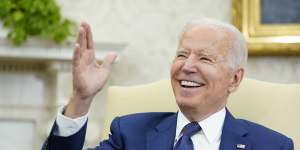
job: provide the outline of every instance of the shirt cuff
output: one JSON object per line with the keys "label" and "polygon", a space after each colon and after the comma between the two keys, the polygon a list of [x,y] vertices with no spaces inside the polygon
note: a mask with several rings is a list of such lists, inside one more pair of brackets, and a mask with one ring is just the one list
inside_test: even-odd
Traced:
{"label": "shirt cuff", "polygon": [[61,136],[65,137],[70,136],[76,133],[83,127],[86,122],[88,118],[88,114],[85,115],[74,119],[68,117],[63,115],[63,112],[65,107],[63,107],[59,109],[58,114],[56,119],[57,129],[58,130],[54,131],[55,135],[60,136]]}

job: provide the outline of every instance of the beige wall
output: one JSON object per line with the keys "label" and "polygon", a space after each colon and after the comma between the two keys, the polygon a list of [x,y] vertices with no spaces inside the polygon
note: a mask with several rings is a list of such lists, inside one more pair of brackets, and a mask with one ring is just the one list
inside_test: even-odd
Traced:
{"label": "beige wall", "polygon": [[282,83],[300,83],[300,57],[298,56],[276,56],[278,57],[272,56],[266,56],[264,57],[250,57],[246,68],[247,70],[247,76],[253,78],[262,80],[267,81]]}
{"label": "beige wall", "polygon": [[[59,0],[64,14],[73,19],[79,21],[83,20],[89,22],[93,28],[95,41],[124,42],[128,44],[126,50],[121,54],[120,61],[115,65],[111,82],[112,84],[125,85],[139,84],[153,81],[168,77],[170,63],[177,45],[177,39],[182,27],[187,20],[205,17],[209,17],[221,20],[226,22],[230,22],[230,0],[162,0],[158,1],[140,0],[88,0],[77,0],[75,3],[71,0]],[[247,76],[258,79],[276,82],[289,83],[300,82],[300,61],[299,57],[250,57],[247,69]]]}
{"label": "beige wall", "polygon": [[83,0],[77,0],[75,4],[72,0],[60,0],[65,15],[70,17],[78,21],[85,20],[91,24],[94,32],[95,41],[123,42],[128,43],[127,47],[120,57],[120,61],[114,66],[114,70],[112,78],[112,84],[127,85],[143,83],[169,77],[169,69],[170,63],[176,49],[178,37],[184,24],[187,20],[195,19],[205,17],[210,17],[228,22],[230,15],[230,0],[224,0],[158,0],[154,1],[148,0],[91,0],[87,1]]}

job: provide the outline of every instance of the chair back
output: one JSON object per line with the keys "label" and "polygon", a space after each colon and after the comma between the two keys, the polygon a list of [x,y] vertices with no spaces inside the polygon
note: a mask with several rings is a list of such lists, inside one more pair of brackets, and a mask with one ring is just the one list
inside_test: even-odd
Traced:
{"label": "chair back", "polygon": [[[279,84],[266,82],[250,79],[244,79],[241,84],[238,90],[232,94],[229,98],[227,106],[232,113],[237,118],[241,118],[255,122],[266,126],[272,129],[280,132],[290,137],[294,140],[295,146],[300,144],[300,97],[300,84]],[[102,136],[104,138],[109,134],[110,124],[114,117],[128,114],[142,112],[174,112],[178,110],[171,85],[170,80],[162,80],[148,84],[133,86],[113,86],[109,87],[105,113],[104,118],[104,128]]]}

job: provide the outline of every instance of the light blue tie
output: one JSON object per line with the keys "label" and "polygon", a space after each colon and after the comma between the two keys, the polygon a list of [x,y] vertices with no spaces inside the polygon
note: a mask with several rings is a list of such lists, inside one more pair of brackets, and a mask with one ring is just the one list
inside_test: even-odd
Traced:
{"label": "light blue tie", "polygon": [[182,132],[182,136],[181,137],[176,144],[174,148],[174,150],[194,150],[193,143],[191,139],[191,135],[192,136],[198,132],[201,131],[201,128],[199,124],[197,123],[199,122],[192,122],[188,124],[183,128]]}

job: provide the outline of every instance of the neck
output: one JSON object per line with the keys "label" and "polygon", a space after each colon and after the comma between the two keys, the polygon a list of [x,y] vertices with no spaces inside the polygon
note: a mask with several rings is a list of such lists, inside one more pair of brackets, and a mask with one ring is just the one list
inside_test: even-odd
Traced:
{"label": "neck", "polygon": [[215,113],[223,109],[224,108],[226,107],[224,106],[218,108],[217,109],[211,110],[200,109],[199,111],[198,109],[184,108],[180,107],[181,112],[182,112],[187,119],[191,122],[199,122],[206,119]]}

